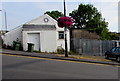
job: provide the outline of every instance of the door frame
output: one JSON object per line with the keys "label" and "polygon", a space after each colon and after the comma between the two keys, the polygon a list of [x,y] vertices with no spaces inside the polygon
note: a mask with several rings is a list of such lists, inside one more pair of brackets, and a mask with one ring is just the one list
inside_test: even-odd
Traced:
{"label": "door frame", "polygon": [[[27,33],[27,35],[29,37],[29,34],[39,34],[39,48],[38,48],[39,50],[38,51],[41,51],[41,46],[40,45],[42,44],[40,43],[40,33],[37,32],[29,32],[29,33]],[[26,42],[29,43],[29,40]],[[29,39],[29,38],[28,39]]]}

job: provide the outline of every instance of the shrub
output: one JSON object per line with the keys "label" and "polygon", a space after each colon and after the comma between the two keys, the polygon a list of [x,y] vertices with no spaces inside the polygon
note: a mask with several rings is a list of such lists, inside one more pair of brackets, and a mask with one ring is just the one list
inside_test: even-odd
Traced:
{"label": "shrub", "polygon": [[2,48],[7,48],[7,46],[8,45],[4,44],[3,43]]}
{"label": "shrub", "polygon": [[32,52],[41,53],[41,51],[40,51],[35,50]]}
{"label": "shrub", "polygon": [[74,51],[69,51],[68,54],[73,55],[78,55],[78,53]]}
{"label": "shrub", "polygon": [[63,48],[61,49],[57,49],[57,53],[60,54],[64,54],[65,50]]}
{"label": "shrub", "polygon": [[13,48],[9,45],[7,45],[7,49],[11,49]]}

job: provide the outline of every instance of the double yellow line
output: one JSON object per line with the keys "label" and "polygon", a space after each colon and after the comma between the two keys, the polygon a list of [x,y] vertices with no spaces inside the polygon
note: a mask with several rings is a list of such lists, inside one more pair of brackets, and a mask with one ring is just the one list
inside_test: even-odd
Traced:
{"label": "double yellow line", "polygon": [[28,58],[37,59],[50,60],[57,61],[61,61],[68,62],[77,63],[90,64],[98,65],[107,66],[120,67],[120,66],[116,65],[112,65],[104,64],[95,63],[83,62],[74,61],[64,60],[56,59],[44,58],[37,57],[25,56],[16,55],[10,54],[4,54],[0,53],[0,55],[12,56],[19,57]]}

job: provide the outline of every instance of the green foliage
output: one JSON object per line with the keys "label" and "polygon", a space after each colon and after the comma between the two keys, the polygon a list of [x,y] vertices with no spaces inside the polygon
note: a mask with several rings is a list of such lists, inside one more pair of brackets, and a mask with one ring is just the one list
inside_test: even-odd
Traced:
{"label": "green foliage", "polygon": [[107,30],[103,30],[101,34],[101,40],[111,40],[111,39]]}
{"label": "green foliage", "polygon": [[41,53],[41,51],[33,50],[33,52],[40,53]]}
{"label": "green foliage", "polygon": [[78,53],[74,51],[69,51],[69,55],[78,55]]}
{"label": "green foliage", "polygon": [[[95,32],[96,33],[100,36],[102,40],[109,40],[116,39],[116,37],[114,39],[113,34],[112,36],[109,32],[108,27],[107,29],[108,25],[108,22],[104,21],[106,20],[102,18],[102,15],[99,11],[98,13],[97,7],[96,9],[93,5],[89,4],[85,5],[86,4],[80,4],[78,8],[79,9],[77,9],[73,11],[71,11],[73,12],[69,14],[73,19],[74,24],[73,27],[74,28],[85,29],[91,32]],[[115,36],[117,35],[114,35]]]}
{"label": "green foliage", "polygon": [[118,34],[110,32],[109,31],[109,35],[112,41],[113,40],[118,40],[119,38]]}
{"label": "green foliage", "polygon": [[65,50],[63,48],[61,49],[57,49],[57,53],[60,54],[64,54]]}
{"label": "green foliage", "polygon": [[[73,19],[74,24],[73,25],[72,27],[75,28],[81,29],[85,29],[91,32],[94,32],[98,34],[96,35],[99,35],[101,40],[117,40],[118,38],[117,34],[109,32],[108,27],[107,29],[108,25],[108,21],[107,23],[103,17],[102,19],[102,14],[97,10],[98,9],[93,6],[94,5],[88,4],[80,4],[78,8],[79,9],[74,10],[70,13],[69,14]],[[62,13],[63,12],[60,12],[56,10],[57,11],[48,11],[44,13],[49,15],[56,20],[58,20],[58,18],[64,16]]]}
{"label": "green foliage", "polygon": [[58,20],[58,18],[64,16],[62,13],[63,12],[60,12],[56,10],[57,11],[50,11],[52,12],[48,11],[43,14],[47,14],[53,18],[53,19]]}
{"label": "green foliage", "polygon": [[96,23],[97,26],[101,18],[101,14],[102,13],[98,12],[97,8],[93,7],[93,5],[87,4],[88,5],[82,4],[80,4],[77,10],[72,11],[72,13],[68,14],[73,18],[75,25],[74,23],[74,27],[81,28],[86,28],[88,24],[89,25],[91,22],[95,21],[93,22]]}

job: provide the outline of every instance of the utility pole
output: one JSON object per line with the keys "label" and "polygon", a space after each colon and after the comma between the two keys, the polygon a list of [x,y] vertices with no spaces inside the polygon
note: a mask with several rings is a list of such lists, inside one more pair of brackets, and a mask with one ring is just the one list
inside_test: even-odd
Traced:
{"label": "utility pole", "polygon": [[7,32],[7,22],[6,11],[4,10],[0,10],[0,11],[4,11],[4,16],[5,22],[6,34]]}
{"label": "utility pole", "polygon": [[[68,53],[67,44],[67,32],[66,34],[67,29],[65,25],[64,29],[65,37],[65,57],[68,57]],[[64,1],[64,17],[66,17],[66,9],[65,0]]]}
{"label": "utility pole", "polygon": [[7,34],[7,22],[6,11],[5,12],[5,22],[6,32]]}

